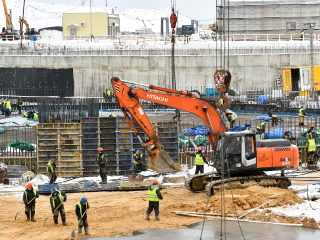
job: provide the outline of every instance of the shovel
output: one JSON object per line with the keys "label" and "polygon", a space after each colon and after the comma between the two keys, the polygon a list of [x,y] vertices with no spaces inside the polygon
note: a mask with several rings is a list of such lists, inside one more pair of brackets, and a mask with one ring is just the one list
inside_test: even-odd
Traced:
{"label": "shovel", "polygon": [[[16,214],[15,219],[16,220],[18,214],[24,209],[26,208],[24,208],[22,209]],[[26,204],[29,205],[29,203],[30,203],[37,197],[34,197],[31,201]]]}
{"label": "shovel", "polygon": [[[43,227],[45,227],[46,223],[46,221],[51,215],[51,214],[45,219]],[[60,205],[56,208],[53,210],[56,211],[62,204],[61,202]]]}
{"label": "shovel", "polygon": [[87,211],[89,209],[86,209],[86,210],[83,214],[81,218],[78,222],[78,223],[73,230],[71,234],[71,237],[74,238],[75,236],[75,231],[83,217]]}

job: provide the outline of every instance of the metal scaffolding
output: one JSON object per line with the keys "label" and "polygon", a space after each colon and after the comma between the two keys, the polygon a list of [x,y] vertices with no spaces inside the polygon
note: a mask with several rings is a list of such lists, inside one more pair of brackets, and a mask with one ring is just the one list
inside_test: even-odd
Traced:
{"label": "metal scaffolding", "polygon": [[[315,23],[316,29],[319,29],[320,21],[320,0],[258,0],[254,1],[242,0],[230,0],[229,5],[229,24],[225,24],[226,29],[230,25],[230,35],[235,34],[294,34],[299,33],[304,27],[304,23]],[[226,17],[228,14],[228,8],[226,8]],[[306,33],[309,33],[306,28]]]}

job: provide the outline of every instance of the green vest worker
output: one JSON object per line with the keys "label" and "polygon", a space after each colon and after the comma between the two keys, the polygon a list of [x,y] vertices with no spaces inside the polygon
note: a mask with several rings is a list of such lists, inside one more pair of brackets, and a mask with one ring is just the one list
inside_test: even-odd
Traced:
{"label": "green vest worker", "polygon": [[313,139],[309,139],[306,144],[307,151],[310,152],[314,152],[316,151],[316,147],[315,140]]}
{"label": "green vest worker", "polygon": [[97,163],[99,167],[99,172],[102,182],[101,180],[100,184],[107,184],[107,178],[106,169],[107,157],[103,152],[103,148],[99,148],[99,154],[97,159]]}
{"label": "green vest worker", "polygon": [[313,138],[313,135],[314,125],[310,125],[309,127],[310,127],[307,132],[306,135],[306,140]]}
{"label": "green vest worker", "polygon": [[18,99],[18,106],[19,114],[21,114],[21,110],[23,101],[22,100],[20,96]]}
{"label": "green vest worker", "polygon": [[145,171],[143,164],[143,160],[142,158],[143,156],[140,150],[138,149],[134,155],[133,158],[134,169],[134,173],[138,173],[139,168],[141,171]]}
{"label": "green vest worker", "polygon": [[230,123],[230,128],[231,128],[235,127],[233,126],[236,119],[230,111],[227,111],[226,114],[226,116],[228,120]]}
{"label": "green vest worker", "polygon": [[55,161],[51,160],[50,160],[47,165],[47,171],[50,175],[51,174],[50,184],[54,184],[57,178],[55,168],[56,170],[56,166]]}
{"label": "green vest worker", "polygon": [[286,130],[285,134],[284,134],[283,138],[288,140],[291,141],[292,139],[292,137],[289,130]]}
{"label": "green vest worker", "polygon": [[28,183],[27,185],[27,189],[25,191],[23,195],[23,201],[25,205],[25,213],[27,217],[27,221],[29,221],[30,219],[30,213],[31,211],[31,221],[35,222],[36,220],[34,219],[35,213],[35,208],[36,198],[39,198],[39,194],[37,193],[36,189],[32,187],[32,183]]}
{"label": "green vest worker", "polygon": [[5,110],[5,117],[9,117],[11,114],[11,105],[10,101],[6,100],[8,101],[5,101],[5,108],[4,106]]}
{"label": "green vest worker", "polygon": [[158,183],[157,179],[154,179],[153,181],[153,185],[151,185],[148,189],[148,196],[149,206],[146,213],[146,220],[150,220],[150,215],[154,208],[155,214],[155,220],[159,221],[159,201],[163,199],[159,188],[158,187]]}
{"label": "green vest worker", "polygon": [[87,214],[86,210],[89,209],[89,205],[86,198],[84,197],[76,204],[76,208],[75,210],[76,216],[78,220],[79,221],[82,217],[82,219],[79,223],[78,230],[78,234],[82,234],[82,227],[84,227],[85,231],[85,235],[90,235],[88,229],[88,225]]}
{"label": "green vest worker", "polygon": [[67,198],[66,194],[63,192],[58,191],[55,187],[51,189],[50,202],[53,215],[53,218],[55,226],[58,225],[58,217],[60,212],[62,223],[63,221],[63,225],[67,225],[66,220],[66,216],[64,206],[64,202],[66,202]]}
{"label": "green vest worker", "polygon": [[257,127],[257,131],[258,133],[262,133],[266,130],[265,129],[266,122],[264,121],[260,123]]}
{"label": "green vest worker", "polygon": [[184,152],[188,154],[189,155],[195,157],[195,166],[196,164],[195,174],[202,173],[204,172],[204,166],[205,162],[209,167],[209,163],[207,162],[205,154],[202,152],[202,148],[200,147],[198,147],[198,152],[196,153],[190,153],[187,151]]}
{"label": "green vest worker", "polygon": [[304,126],[304,116],[306,115],[304,109],[302,108],[300,108],[299,112],[298,116],[299,114],[299,126]]}

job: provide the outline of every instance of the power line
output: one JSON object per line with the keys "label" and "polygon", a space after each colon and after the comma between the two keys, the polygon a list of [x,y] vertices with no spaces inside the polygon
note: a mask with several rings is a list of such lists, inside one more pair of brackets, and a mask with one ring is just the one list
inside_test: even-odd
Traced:
{"label": "power line", "polygon": [[88,0],[83,0],[83,2],[79,5],[73,8],[66,11],[60,12],[50,12],[43,9],[42,9],[29,5],[28,6],[43,12],[52,13],[63,13],[71,11],[81,6],[83,5],[81,4],[83,4]]}

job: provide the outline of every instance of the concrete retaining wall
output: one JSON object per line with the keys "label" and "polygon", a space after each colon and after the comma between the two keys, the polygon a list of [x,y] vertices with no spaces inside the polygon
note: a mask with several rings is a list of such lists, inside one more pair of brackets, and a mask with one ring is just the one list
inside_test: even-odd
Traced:
{"label": "concrete retaining wall", "polygon": [[[46,55],[32,55],[12,55],[0,56],[0,67],[15,68],[73,68],[74,78],[74,88],[85,89],[100,86],[101,88],[110,87],[110,78],[115,77],[141,83],[154,85],[171,88],[171,56],[167,55],[148,55],[144,56],[138,55],[79,55],[75,56],[67,55],[54,55],[50,56]],[[229,68],[232,75],[232,82],[231,86],[238,89],[244,86],[248,88],[253,87],[275,87],[275,77],[278,77],[282,68],[306,66],[310,65],[310,56],[308,52],[274,54],[271,48],[270,52],[266,51],[260,54],[240,54],[230,55]],[[201,54],[204,50],[194,50],[194,55],[176,55],[175,60],[177,88],[180,89],[201,88],[214,86],[213,79],[213,75],[216,69],[221,69],[220,64],[220,58],[218,58],[218,63],[216,63],[216,55]],[[315,65],[320,65],[320,55],[315,53]]]}

